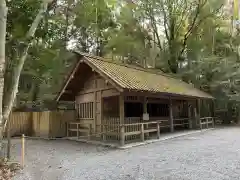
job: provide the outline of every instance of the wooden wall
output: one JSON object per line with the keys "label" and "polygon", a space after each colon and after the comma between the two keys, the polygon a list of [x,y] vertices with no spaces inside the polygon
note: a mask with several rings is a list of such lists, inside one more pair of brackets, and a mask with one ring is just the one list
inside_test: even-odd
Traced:
{"label": "wooden wall", "polygon": [[[103,116],[102,111],[103,98],[107,97],[118,96],[119,92],[109,83],[104,79],[97,74],[97,73],[93,72],[91,76],[89,78],[84,84],[84,85],[83,89],[79,92],[76,98],[76,106],[79,119],[80,122],[87,124],[92,124],[93,129],[94,133],[101,132],[100,126],[102,117]],[[88,103],[93,103],[93,110],[89,109],[89,108],[84,110],[91,111],[92,117],[93,118],[90,118],[86,116],[82,116],[83,112],[80,108],[81,104],[85,104]]]}
{"label": "wooden wall", "polygon": [[10,121],[11,136],[19,136],[23,134],[30,136],[41,137],[50,138],[61,137],[65,137],[67,132],[66,131],[67,128],[65,123],[75,121],[75,111],[45,111],[43,112],[13,112],[10,116],[9,123]]}
{"label": "wooden wall", "polygon": [[30,133],[31,135],[31,120],[32,116],[31,113],[19,112],[15,112],[10,114],[9,122],[10,124],[10,132],[11,136],[19,136],[23,134],[29,135]]}
{"label": "wooden wall", "polygon": [[33,112],[32,115],[32,134],[33,136],[42,137],[48,137],[49,133],[49,123],[50,119],[49,116],[49,112],[47,111],[45,112]]}
{"label": "wooden wall", "polygon": [[65,137],[67,134],[67,123],[75,121],[75,112],[73,111],[57,111],[53,112],[50,112],[50,118],[49,127],[50,125],[49,132],[49,137],[53,137],[51,138],[58,137]]}

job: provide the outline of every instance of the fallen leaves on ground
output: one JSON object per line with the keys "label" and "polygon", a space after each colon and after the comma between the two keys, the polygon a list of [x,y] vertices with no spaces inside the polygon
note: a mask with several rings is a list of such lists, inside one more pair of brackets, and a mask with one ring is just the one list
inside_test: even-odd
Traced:
{"label": "fallen leaves on ground", "polygon": [[19,163],[12,163],[7,161],[6,159],[0,158],[0,180],[11,180],[14,175],[15,175],[16,171],[20,170],[20,166]]}

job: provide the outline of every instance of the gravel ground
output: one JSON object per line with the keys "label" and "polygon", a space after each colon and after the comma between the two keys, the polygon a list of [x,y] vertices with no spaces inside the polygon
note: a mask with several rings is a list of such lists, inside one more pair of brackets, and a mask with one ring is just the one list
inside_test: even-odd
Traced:
{"label": "gravel ground", "polygon": [[[226,128],[209,131],[199,134],[195,134],[147,145],[124,150],[118,150],[89,145],[81,143],[61,140],[54,141],[34,140],[27,140],[26,149],[26,168],[16,176],[15,180],[124,180],[152,180],[154,179],[169,180],[235,180],[240,179],[240,128]],[[13,140],[14,145],[13,152],[15,158],[19,161],[20,147],[19,140]]]}

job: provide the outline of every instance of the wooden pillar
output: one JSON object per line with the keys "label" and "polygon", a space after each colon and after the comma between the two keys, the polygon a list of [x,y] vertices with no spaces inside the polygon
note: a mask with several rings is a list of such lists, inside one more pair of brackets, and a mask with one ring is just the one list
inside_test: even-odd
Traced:
{"label": "wooden pillar", "polygon": [[[143,113],[146,114],[148,113],[147,108],[147,98],[148,97],[144,96],[143,101]],[[146,133],[146,137],[149,137],[149,133]],[[148,129],[148,124],[146,124],[146,129]],[[143,133],[143,135],[144,135],[144,134]]]}
{"label": "wooden pillar", "polygon": [[74,102],[74,107],[75,109],[74,114],[75,120],[78,119],[78,112],[79,114],[77,104],[75,100]]}
{"label": "wooden pillar", "polygon": [[94,100],[93,104],[94,102],[93,107],[94,105],[93,110],[93,120],[94,118],[93,122],[93,126],[94,130],[93,130],[96,134],[97,132],[97,83],[96,74],[94,71]]}
{"label": "wooden pillar", "polygon": [[143,113],[147,113],[147,98],[148,97],[144,96],[143,103]]}
{"label": "wooden pillar", "polygon": [[69,123],[66,122],[66,132],[67,130],[66,134],[68,138],[69,136]]}
{"label": "wooden pillar", "polygon": [[103,125],[101,126],[102,130],[101,128],[102,134],[102,140],[105,141],[106,141],[106,130],[105,125]]}
{"label": "wooden pillar", "polygon": [[209,123],[208,117],[207,116],[206,121],[207,124],[206,125],[208,130],[208,124],[209,126],[208,122]]}
{"label": "wooden pillar", "polygon": [[192,125],[193,123],[193,128],[196,129],[197,127],[197,122],[198,116],[197,118],[198,114],[197,116],[197,109],[195,105],[194,110],[194,116],[193,121]]}
{"label": "wooden pillar", "polygon": [[125,135],[124,120],[125,116],[124,107],[124,98],[123,94],[120,94],[119,97],[119,109],[120,125],[120,145],[123,146],[124,146],[125,142]]}
{"label": "wooden pillar", "polygon": [[215,102],[216,101],[212,100],[212,114],[213,120],[212,118],[213,124],[212,122],[212,127],[215,127],[215,122],[216,118],[215,115],[216,117],[215,112]]}
{"label": "wooden pillar", "polygon": [[92,124],[89,124],[89,128],[88,137],[89,141],[92,137]]}
{"label": "wooden pillar", "polygon": [[79,140],[79,124],[77,124],[77,137]]}
{"label": "wooden pillar", "polygon": [[102,95],[102,89],[100,92],[100,130],[102,134],[102,138],[104,142],[106,139],[106,131],[105,128],[106,130],[105,126],[105,122],[103,120],[104,115],[103,114],[103,103],[104,103]]}
{"label": "wooden pillar", "polygon": [[193,128],[192,121],[191,107],[191,103],[189,101],[188,104],[188,117],[189,129],[192,129]]}
{"label": "wooden pillar", "polygon": [[170,131],[173,132],[174,132],[174,128],[173,115],[173,109],[172,100],[170,96],[169,101],[169,113],[170,127]]}
{"label": "wooden pillar", "polygon": [[195,104],[194,109],[194,117],[193,124],[193,128],[196,129],[200,127],[200,113],[199,115],[200,111],[200,101],[196,100],[194,104]]}
{"label": "wooden pillar", "polygon": [[200,117],[201,119],[201,101],[199,98],[197,101],[197,109],[198,107],[197,112],[198,112],[197,115],[198,115],[197,118],[197,123],[199,126],[201,122]]}
{"label": "wooden pillar", "polygon": [[158,120],[157,125],[157,139],[161,138],[160,137],[160,122]]}
{"label": "wooden pillar", "polygon": [[142,122],[141,127],[141,141],[144,141],[144,124]]}

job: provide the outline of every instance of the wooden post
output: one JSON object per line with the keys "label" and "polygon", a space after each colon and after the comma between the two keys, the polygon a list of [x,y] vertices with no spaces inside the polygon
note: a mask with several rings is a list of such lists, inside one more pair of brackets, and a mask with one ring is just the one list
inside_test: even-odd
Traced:
{"label": "wooden post", "polygon": [[[147,108],[147,98],[145,95],[143,98],[143,111],[144,115],[146,113],[148,113]],[[149,137],[149,133],[146,133],[146,137]],[[146,129],[148,129],[148,124],[146,124]]]}
{"label": "wooden post", "polygon": [[144,141],[144,124],[142,122],[141,127],[141,141]]}
{"label": "wooden post", "polygon": [[92,131],[92,124],[89,124],[89,128],[88,137],[89,141],[91,139]]}
{"label": "wooden post", "polygon": [[169,101],[169,116],[170,120],[169,118],[170,122],[170,131],[173,132],[174,132],[174,128],[173,115],[173,109],[172,100],[170,96]]}
{"label": "wooden post", "polygon": [[125,118],[124,105],[124,98],[123,94],[120,94],[119,97],[119,108],[120,124],[120,145],[123,146],[124,146],[125,142],[125,130],[124,123],[125,119],[123,118]]}
{"label": "wooden post", "polygon": [[22,146],[21,157],[22,155],[21,162],[22,168],[24,168],[25,154],[25,136],[26,135],[22,134]]}
{"label": "wooden post", "polygon": [[193,128],[192,121],[191,108],[189,101],[188,104],[188,119],[189,125],[189,129],[192,129]]}
{"label": "wooden post", "polygon": [[207,130],[208,128],[208,122],[209,124],[208,118],[206,118],[207,124]]}
{"label": "wooden post", "polygon": [[77,137],[79,140],[79,124],[77,122]]}
{"label": "wooden post", "polygon": [[104,129],[106,129],[104,124],[103,126],[102,124],[102,133],[103,141],[106,141],[106,130]]}
{"label": "wooden post", "polygon": [[214,129],[215,124],[214,126],[215,122],[215,117],[216,119],[215,114],[215,103],[213,99],[212,104],[212,110],[213,108],[212,112],[213,110],[212,114],[212,118],[213,116],[212,121],[212,126]]}
{"label": "wooden post", "polygon": [[93,125],[91,124],[89,124],[90,136],[94,135],[93,134]]}
{"label": "wooden post", "polygon": [[201,115],[201,101],[199,98],[197,101],[197,113],[198,111],[197,116],[198,114],[197,118],[198,116],[197,123],[197,124],[201,123],[201,119],[200,121]]}
{"label": "wooden post", "polygon": [[66,122],[66,125],[67,137],[69,137],[69,123]]}
{"label": "wooden post", "polygon": [[198,108],[194,107],[194,117],[193,128],[196,129],[197,127],[197,118],[198,120],[197,113],[197,109]]}
{"label": "wooden post", "polygon": [[125,145],[125,129],[124,125],[121,125],[120,128],[120,145],[123,146]]}
{"label": "wooden post", "polygon": [[160,139],[160,122],[158,120],[157,125],[157,139]]}
{"label": "wooden post", "polygon": [[8,140],[7,147],[7,159],[10,160],[11,156],[11,151],[10,153],[11,149],[11,136],[10,132],[11,134],[10,120],[10,118],[7,123],[7,142]]}
{"label": "wooden post", "polygon": [[200,118],[199,126],[200,124],[200,128],[202,131],[202,122]]}
{"label": "wooden post", "polygon": [[93,74],[94,72],[94,95],[93,110],[93,120],[94,118],[93,122],[93,126],[95,130],[96,133],[97,131],[97,83],[96,74],[94,70]]}
{"label": "wooden post", "polygon": [[[103,135],[103,138],[105,134],[105,139],[106,141],[106,136],[105,132],[106,134],[105,130],[105,126],[106,125],[102,126],[104,121],[103,120],[103,103],[104,103],[102,95],[102,89],[100,92],[100,123],[99,121],[100,125],[100,128],[104,128],[102,129],[103,133],[102,131]],[[104,141],[104,138],[103,139]]]}

